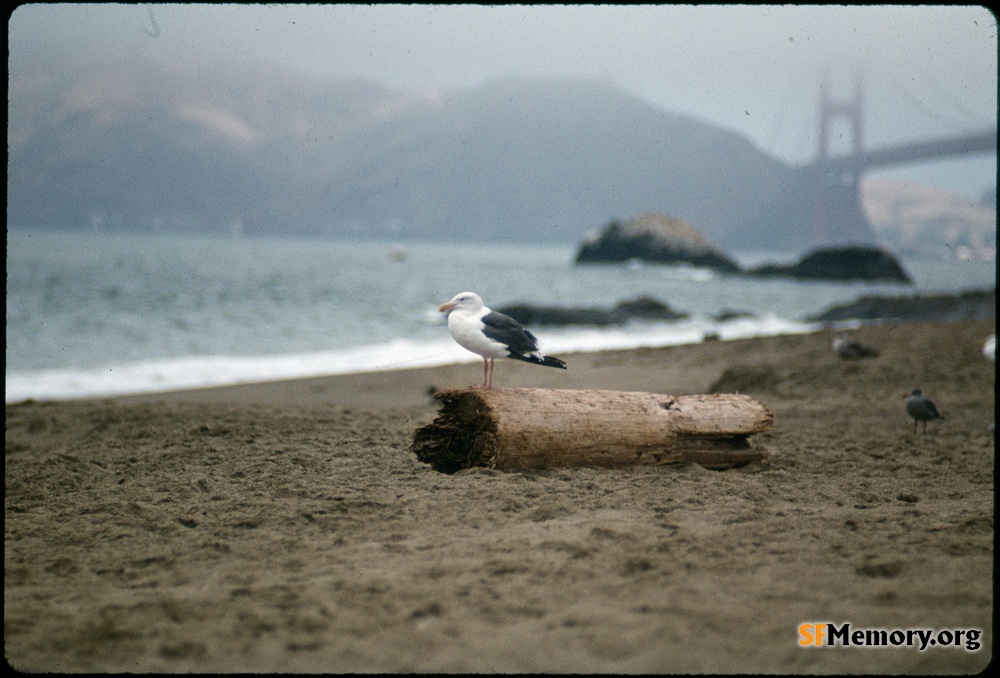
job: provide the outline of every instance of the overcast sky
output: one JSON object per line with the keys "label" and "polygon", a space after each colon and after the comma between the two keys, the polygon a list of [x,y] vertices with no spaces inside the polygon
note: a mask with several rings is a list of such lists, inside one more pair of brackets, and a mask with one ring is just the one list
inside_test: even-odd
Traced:
{"label": "overcast sky", "polygon": [[[269,61],[302,71],[364,79],[401,88],[470,88],[497,77],[570,77],[610,81],[663,110],[686,115],[741,133],[761,149],[789,162],[805,162],[818,146],[817,108],[824,71],[830,73],[828,88],[834,98],[847,98],[855,71],[865,74],[865,147],[954,135],[997,125],[997,29],[995,16],[981,6],[886,6],[880,7],[608,5],[493,6],[375,5],[193,5],[31,4],[18,7],[9,21],[8,40],[12,58],[23,51],[63,48],[120,53],[123,59],[144,51],[163,59],[199,59],[225,55]],[[996,183],[996,155],[933,162],[883,173],[889,177],[934,184],[973,196]],[[834,144],[846,149],[848,128],[842,125]]]}

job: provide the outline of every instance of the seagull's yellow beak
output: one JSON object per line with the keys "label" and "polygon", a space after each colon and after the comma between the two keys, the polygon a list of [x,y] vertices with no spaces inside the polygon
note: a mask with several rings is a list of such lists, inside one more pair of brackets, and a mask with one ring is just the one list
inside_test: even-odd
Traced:
{"label": "seagull's yellow beak", "polygon": [[451,302],[443,303],[439,308],[439,312],[447,312],[451,310],[455,307],[455,304]]}

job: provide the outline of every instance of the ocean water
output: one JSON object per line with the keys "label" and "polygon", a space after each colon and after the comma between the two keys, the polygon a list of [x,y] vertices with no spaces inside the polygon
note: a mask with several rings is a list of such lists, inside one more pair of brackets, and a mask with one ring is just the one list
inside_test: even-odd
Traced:
{"label": "ocean water", "polygon": [[[724,339],[815,331],[804,317],[869,294],[894,295],[979,289],[996,285],[995,261],[901,260],[916,285],[756,280],[727,276],[687,266],[573,266],[574,245],[521,245],[331,241],[179,235],[142,235],[9,230],[7,245],[6,402],[101,396],[342,373],[409,368],[480,360],[453,343],[437,307],[462,290],[476,291],[492,307],[521,302],[551,305],[610,307],[620,301],[648,294],[691,316],[686,320],[611,327],[537,328],[544,351],[557,355],[577,351],[673,345],[700,341],[708,331]],[[733,253],[744,265],[793,260],[801,254]],[[720,322],[713,318],[726,311],[748,312],[754,315]]]}

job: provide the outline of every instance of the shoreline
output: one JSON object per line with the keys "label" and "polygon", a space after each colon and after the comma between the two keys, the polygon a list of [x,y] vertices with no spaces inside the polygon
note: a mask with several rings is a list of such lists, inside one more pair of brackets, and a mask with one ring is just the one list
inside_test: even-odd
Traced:
{"label": "shoreline", "polygon": [[[496,387],[633,390],[682,394],[705,393],[725,369],[727,356],[734,352],[770,353],[769,364],[775,360],[774,350],[802,344],[802,337],[811,337],[820,345],[829,345],[836,333],[847,333],[867,343],[882,345],[895,339],[894,335],[907,327],[930,328],[941,326],[995,326],[995,321],[926,321],[899,323],[867,323],[853,329],[821,328],[813,332],[703,342],[651,348],[647,347],[561,354],[570,367],[565,371],[550,370],[512,360],[497,361]],[[148,393],[78,399],[83,400],[113,400],[125,403],[174,402],[314,406],[329,404],[368,408],[405,408],[431,404],[433,392],[449,388],[463,388],[479,383],[482,363],[476,360],[472,362],[395,370],[386,370],[286,379]],[[714,376],[704,368],[715,362],[719,373]],[[667,369],[649,371],[651,365],[670,365]]]}
{"label": "shoreline", "polygon": [[[792,334],[813,333],[836,329],[853,330],[867,325],[975,321],[995,321],[995,286],[990,289],[972,289],[953,294],[917,294],[906,296],[862,296],[849,303],[829,306],[825,311],[808,317],[801,323],[813,329],[794,331],[787,327],[782,331]],[[202,391],[217,388],[233,388],[243,390],[250,398],[259,399],[260,395],[253,395],[262,385],[289,382],[307,382],[319,392],[325,391],[324,380],[335,377],[356,378],[377,384],[392,383],[392,378],[382,378],[384,374],[413,369],[445,369],[467,363],[456,361],[422,368],[384,369],[376,368],[353,372],[336,372],[332,374],[295,377],[267,377],[259,380],[226,384],[172,387],[167,390],[159,390],[77,396],[35,397],[19,398],[6,404],[14,404],[28,400],[52,400],[62,402],[99,398],[137,398],[186,396],[201,400],[206,398]],[[552,317],[553,308],[524,305],[521,312],[535,317],[539,315],[546,328],[565,324],[566,318],[574,317],[585,324],[596,313],[612,313],[589,308],[561,309]],[[704,343],[714,340],[731,341],[782,336],[781,333],[719,340],[712,332],[705,331],[703,340],[663,346],[595,349],[563,354],[583,357],[632,350],[657,350]],[[641,301],[647,305],[662,304],[653,298],[620,302],[616,308]],[[137,376],[141,380],[151,379],[140,371]],[[478,359],[470,355],[468,362],[478,364]],[[298,393],[301,389],[286,389],[285,392]],[[262,359],[274,361],[274,355]],[[357,392],[365,392],[366,388],[359,388]]]}

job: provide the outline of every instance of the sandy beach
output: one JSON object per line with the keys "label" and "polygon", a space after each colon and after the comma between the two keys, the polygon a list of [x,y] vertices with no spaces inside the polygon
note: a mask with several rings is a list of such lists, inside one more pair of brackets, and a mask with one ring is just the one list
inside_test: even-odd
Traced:
{"label": "sandy beach", "polygon": [[[816,673],[959,674],[981,672],[993,659],[994,367],[980,351],[994,321],[871,325],[848,333],[882,351],[877,359],[846,363],[831,351],[832,332],[628,351],[565,355],[567,372],[512,362],[497,364],[493,386],[644,391],[667,394],[744,393],[762,401],[776,415],[773,431],[754,437],[770,458],[736,469],[712,472],[694,464],[507,472],[477,468],[446,476],[419,462],[409,449],[414,430],[435,418],[435,390],[475,385],[482,376],[479,363],[108,399],[18,403],[6,407],[4,634],[6,660],[23,672],[299,672]],[[980,646],[801,647],[800,624],[824,622],[865,630],[931,629],[941,640],[978,629]],[[917,433],[904,411],[902,393],[919,385],[946,417]]]}

